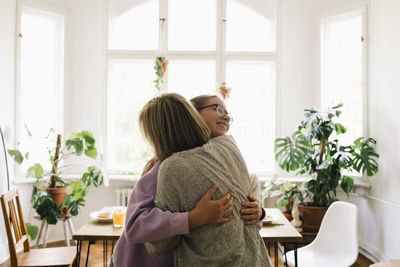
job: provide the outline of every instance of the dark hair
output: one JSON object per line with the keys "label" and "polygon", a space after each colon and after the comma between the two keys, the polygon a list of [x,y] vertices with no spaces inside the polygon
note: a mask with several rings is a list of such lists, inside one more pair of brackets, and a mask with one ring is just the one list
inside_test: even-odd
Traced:
{"label": "dark hair", "polygon": [[168,93],[152,99],[144,106],[139,116],[139,122],[142,132],[145,137],[154,148],[157,158],[162,161],[173,153],[189,149],[203,145],[210,139],[210,130],[199,114],[192,105],[185,98],[178,94],[172,93]]}

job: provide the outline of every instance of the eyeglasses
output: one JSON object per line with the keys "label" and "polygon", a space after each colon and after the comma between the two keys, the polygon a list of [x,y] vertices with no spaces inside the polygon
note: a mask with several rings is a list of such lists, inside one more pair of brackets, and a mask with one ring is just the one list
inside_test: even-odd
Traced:
{"label": "eyeglasses", "polygon": [[204,109],[206,108],[215,107],[215,109],[219,116],[224,117],[225,115],[229,116],[230,120],[229,123],[230,125],[233,121],[233,118],[231,114],[227,112],[227,111],[222,105],[218,104],[212,104],[210,105],[209,105],[202,107],[198,109],[199,112]]}

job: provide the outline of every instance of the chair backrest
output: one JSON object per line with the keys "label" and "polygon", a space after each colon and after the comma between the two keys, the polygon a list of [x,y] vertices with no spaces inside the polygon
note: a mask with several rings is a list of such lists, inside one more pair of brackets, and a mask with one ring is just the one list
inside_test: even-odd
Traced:
{"label": "chair backrest", "polygon": [[322,221],[320,229],[314,241],[310,244],[316,252],[318,251],[324,254],[335,255],[343,260],[350,262],[355,262],[357,258],[359,246],[358,233],[358,208],[354,204],[338,201],[330,205]]}
{"label": "chair backrest", "polygon": [[11,190],[1,196],[1,203],[5,224],[9,246],[11,266],[18,266],[17,250],[22,246],[24,247],[24,251],[26,252],[30,250],[29,238],[28,237],[26,227],[24,223],[20,202],[17,190]]}

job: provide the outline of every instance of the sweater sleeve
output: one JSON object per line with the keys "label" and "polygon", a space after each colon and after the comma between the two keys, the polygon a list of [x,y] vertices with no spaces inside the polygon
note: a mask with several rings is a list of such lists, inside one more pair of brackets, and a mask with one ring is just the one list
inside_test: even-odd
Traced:
{"label": "sweater sleeve", "polygon": [[188,219],[188,212],[181,213],[177,212],[164,211],[154,206],[154,200],[156,193],[158,168],[160,163],[156,163],[152,170],[150,171],[137,182],[135,186],[128,205],[124,232],[126,240],[130,243],[138,243],[151,242],[168,238],[178,235],[187,234],[189,233]]}
{"label": "sweater sleeve", "polygon": [[[174,180],[180,180],[180,173],[176,170],[179,169],[175,167],[174,163],[170,164],[167,158],[163,163],[162,169],[161,169],[159,174],[158,179],[157,193],[155,201],[155,205],[163,210],[178,211],[180,210],[180,204],[178,195],[177,190],[174,184]],[[170,238],[159,241],[149,243],[145,243],[146,249],[151,256],[156,257],[169,250],[175,247],[179,242],[179,236],[173,236]]]}

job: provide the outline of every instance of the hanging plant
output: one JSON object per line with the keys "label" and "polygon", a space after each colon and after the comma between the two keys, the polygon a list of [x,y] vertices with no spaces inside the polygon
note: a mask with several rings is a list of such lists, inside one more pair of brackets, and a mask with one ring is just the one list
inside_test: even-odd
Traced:
{"label": "hanging plant", "polygon": [[168,60],[165,59],[165,57],[156,57],[154,69],[155,70],[156,78],[153,82],[158,91],[159,92],[160,92],[164,83],[164,74],[166,73],[168,64]]}
{"label": "hanging plant", "polygon": [[227,99],[230,97],[231,89],[230,87],[227,87],[225,82],[224,82],[219,86],[218,90],[221,95],[225,101]]}

